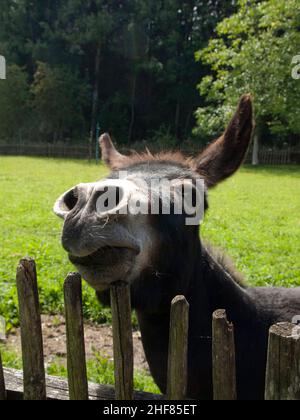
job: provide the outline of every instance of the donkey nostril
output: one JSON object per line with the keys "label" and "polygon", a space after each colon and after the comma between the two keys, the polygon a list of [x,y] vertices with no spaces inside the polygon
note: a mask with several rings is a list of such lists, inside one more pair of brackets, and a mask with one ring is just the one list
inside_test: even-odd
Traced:
{"label": "donkey nostril", "polygon": [[96,208],[98,213],[105,213],[110,211],[117,207],[118,207],[124,196],[124,192],[122,188],[121,187],[113,186],[106,186],[101,190],[97,192],[96,197]]}
{"label": "donkey nostril", "polygon": [[76,205],[78,201],[78,192],[76,188],[67,193],[64,197],[64,203],[66,207],[67,210],[69,211],[73,210]]}

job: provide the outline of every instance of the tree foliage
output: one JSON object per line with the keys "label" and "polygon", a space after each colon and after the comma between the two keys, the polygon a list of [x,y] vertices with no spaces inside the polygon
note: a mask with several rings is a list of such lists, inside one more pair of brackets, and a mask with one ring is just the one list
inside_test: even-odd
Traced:
{"label": "tree foliage", "polygon": [[96,121],[100,122],[101,129],[110,131],[119,139],[130,142],[152,137],[156,138],[159,133],[178,142],[189,136],[195,123],[194,110],[203,103],[196,90],[199,76],[204,74],[206,66],[195,62],[194,55],[197,48],[206,46],[217,23],[234,10],[235,1],[212,0],[208,2],[203,0],[159,0],[155,1],[137,0],[54,0],[50,2],[45,0],[1,0],[0,21],[0,53],[6,57],[8,63],[19,66],[26,74],[30,89],[28,106],[32,112],[27,122],[27,140],[54,141],[79,138],[85,141],[90,131],[94,134]]}
{"label": "tree foliage", "polygon": [[300,134],[300,82],[292,78],[292,59],[299,53],[300,37],[300,9],[298,0],[277,0],[253,1],[239,0],[239,8],[237,12],[217,25],[217,36],[211,40],[208,46],[197,53],[197,59],[208,66],[210,74],[202,78],[199,87],[200,93],[206,100],[206,105],[198,109],[197,114],[198,126],[196,131],[199,135],[206,136],[216,135],[221,132],[239,96],[244,93],[251,92],[255,98],[257,133],[270,132],[274,138],[287,140],[287,135]]}
{"label": "tree foliage", "polygon": [[0,87],[0,139],[11,138],[13,137],[21,141],[22,136],[26,129],[26,125],[28,121],[30,113],[29,105],[30,101],[30,88],[27,79],[27,75],[25,71],[16,65],[12,65],[7,68],[7,79],[5,82],[1,80]]}
{"label": "tree foliage", "polygon": [[34,76],[34,80],[31,86],[32,98],[31,106],[36,118],[36,128],[39,135],[50,141],[61,141],[66,138],[71,138],[74,133],[78,132],[83,134],[86,129],[84,115],[85,110],[88,105],[87,101],[88,86],[67,68],[57,68],[52,69],[43,63],[37,63],[37,69]]}

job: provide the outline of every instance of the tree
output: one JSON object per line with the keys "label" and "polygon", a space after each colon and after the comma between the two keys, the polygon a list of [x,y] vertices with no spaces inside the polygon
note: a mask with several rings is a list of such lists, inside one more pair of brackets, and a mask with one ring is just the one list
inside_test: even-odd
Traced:
{"label": "tree", "polygon": [[0,80],[0,138],[7,140],[14,139],[21,140],[24,134],[29,114],[29,99],[30,101],[29,85],[26,72],[21,68],[16,65],[7,66],[7,76],[6,80]]}
{"label": "tree", "polygon": [[196,57],[203,63],[209,65],[212,73],[202,79],[199,85],[200,92],[206,99],[206,106],[198,109],[197,114],[198,126],[195,132],[203,136],[220,134],[239,96],[246,92],[251,92],[255,99],[256,116],[255,145],[254,150],[257,154],[257,147],[263,131],[267,129],[274,135],[285,139],[291,134],[300,134],[300,109],[298,105],[300,100],[300,86],[291,76],[292,69],[291,64],[292,58],[297,54],[300,42],[300,33],[299,29],[300,15],[298,0],[285,0],[251,1],[239,0],[239,9],[237,13],[223,20],[217,27],[217,37],[211,40],[208,47],[198,52]]}
{"label": "tree", "polygon": [[47,0],[18,0],[14,1],[8,0],[1,0],[0,19],[0,43],[3,53],[9,62],[13,62],[27,69],[29,75],[29,79],[32,79],[36,68],[36,60],[48,61],[50,55],[54,56],[59,54],[60,50],[58,47],[55,52],[48,48],[48,56],[46,53],[47,46],[43,43],[44,39],[45,25],[53,23],[57,18],[57,11],[62,0],[55,0],[50,2]]}
{"label": "tree", "polygon": [[[45,120],[44,104],[54,106],[56,93],[60,98],[60,86],[57,80],[63,77],[69,87],[67,73],[76,75],[78,85],[89,84],[90,103],[82,114],[79,107],[77,116],[73,112],[74,126],[84,118],[84,125],[89,132],[90,156],[95,135],[96,122],[100,119],[101,129],[113,132],[120,141],[129,143],[139,140],[165,137],[174,145],[189,137],[194,123],[194,110],[204,103],[196,91],[199,75],[205,74],[206,65],[194,61],[195,50],[206,45],[217,23],[234,10],[236,0],[182,0],[159,0],[152,2],[145,0],[52,0],[2,0],[0,11],[0,53],[6,57],[8,63],[14,63],[26,70],[29,82],[35,91],[37,71],[41,71],[40,63],[45,63],[46,73],[41,84],[49,83],[53,87],[37,94],[43,94],[43,106],[36,98],[30,115],[31,139],[37,138],[41,141],[57,138],[68,139],[71,129],[58,129],[57,122],[60,116],[55,113],[56,123]],[[43,114],[43,130],[38,122]],[[77,132],[73,130],[71,135],[77,137]],[[88,139],[88,132],[83,136]]]}
{"label": "tree", "polygon": [[165,0],[154,2],[145,2],[144,6],[140,8],[141,20],[144,24],[145,30],[149,37],[148,50],[148,55],[150,75],[154,70],[155,84],[155,92],[151,91],[152,101],[156,91],[157,95],[154,100],[162,118],[163,123],[171,126],[173,134],[179,142],[188,136],[194,123],[193,118],[194,109],[200,104],[196,89],[199,76],[204,70],[204,66],[196,63],[194,57],[196,49],[200,46],[205,46],[214,30],[216,24],[235,9],[235,1],[226,2],[217,0],[213,0],[209,2],[201,0]]}
{"label": "tree", "polygon": [[64,2],[59,11],[59,18],[55,28],[61,38],[69,43],[72,51],[88,56],[87,59],[92,63],[89,67],[89,73],[90,81],[93,85],[92,94],[91,118],[89,148],[90,159],[92,155],[92,143],[95,136],[99,107],[99,88],[101,67],[105,66],[104,55],[104,51],[108,43],[113,41],[118,34],[122,33],[124,25],[128,23],[128,18],[131,7],[131,2],[127,0],[117,0],[113,1],[107,0],[89,0],[85,1],[77,0],[69,0]]}
{"label": "tree", "polygon": [[32,107],[37,123],[37,130],[38,134],[49,141],[54,142],[61,141],[65,138],[75,137],[84,134],[85,130],[85,109],[88,104],[88,85],[75,74],[71,73],[68,68],[58,68],[52,69],[44,63],[38,63],[37,71],[34,76],[34,81],[31,88],[32,96]]}

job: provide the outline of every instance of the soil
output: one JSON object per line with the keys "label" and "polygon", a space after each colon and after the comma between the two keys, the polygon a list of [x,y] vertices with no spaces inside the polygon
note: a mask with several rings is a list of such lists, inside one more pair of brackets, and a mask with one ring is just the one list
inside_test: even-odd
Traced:
{"label": "soil", "polygon": [[[48,364],[60,358],[62,362],[66,362],[66,338],[64,317],[60,316],[56,316],[42,315],[42,325],[44,345],[44,349],[45,363]],[[95,351],[99,353],[110,360],[113,360],[113,348],[112,327],[107,325],[97,325],[86,322],[85,327],[86,354],[88,359],[93,358]],[[143,349],[141,339],[141,335],[139,331],[133,331],[134,355],[134,363],[136,369],[149,371],[149,369]],[[8,336],[6,341],[7,347],[12,349],[21,355],[21,347],[20,330],[15,328]]]}

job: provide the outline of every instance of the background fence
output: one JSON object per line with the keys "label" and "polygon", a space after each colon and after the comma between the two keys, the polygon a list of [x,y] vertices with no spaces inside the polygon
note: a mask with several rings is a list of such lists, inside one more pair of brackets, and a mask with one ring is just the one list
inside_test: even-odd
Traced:
{"label": "background fence", "polygon": [[[296,149],[281,149],[283,150],[272,148],[266,148],[262,147],[259,151],[258,158],[260,164],[265,165],[281,165],[296,164],[300,164],[300,150]],[[245,163],[251,164],[252,158],[252,151],[250,150]]]}
{"label": "background fence", "polygon": [[16,156],[30,156],[43,157],[60,158],[83,159],[87,159],[89,155],[88,145],[86,146],[79,145],[73,146],[68,145],[36,144],[26,144],[22,145],[14,144],[0,144],[0,155],[9,156],[7,155]]}
{"label": "background fence", "polygon": [[[43,344],[35,262],[31,259],[25,259],[20,262],[17,272],[17,281],[23,362],[23,372],[3,368],[0,355],[0,399],[51,400],[85,400],[89,399],[108,400],[116,399],[121,400],[184,400],[187,390],[188,337],[189,315],[189,304],[183,296],[178,296],[172,301],[170,327],[167,381],[167,396],[133,392],[133,351],[130,294],[129,286],[124,283],[117,283],[111,286],[111,301],[114,349],[115,389],[108,386],[89,384],[87,380],[82,303],[81,276],[72,272],[65,281],[64,290],[67,339],[67,360],[68,382],[62,379],[46,376],[44,367]],[[292,324],[283,323],[274,326],[270,329],[265,396],[266,400],[300,400],[300,328]],[[213,390],[214,400],[237,400],[236,373],[236,361],[234,335],[234,326],[228,322],[225,310],[218,310],[213,315],[212,353],[213,367]]]}
{"label": "background fence", "polygon": [[[23,145],[15,144],[0,144],[0,155],[25,156],[34,156],[41,157],[60,158],[83,159],[88,159],[89,153],[88,145],[80,145],[76,146],[64,145],[40,144],[36,145],[30,144]],[[265,148],[261,148],[259,155],[259,164],[269,165],[300,164],[300,150],[294,149],[286,149],[282,150]],[[183,152],[189,155],[195,155],[200,151],[189,147],[189,149],[182,149]],[[152,147],[149,148],[155,152],[162,150],[156,146]],[[251,163],[251,150],[247,158],[247,163]],[[122,152],[127,153],[131,150],[128,148],[121,148]],[[142,142],[138,148],[145,151],[145,147]]]}

